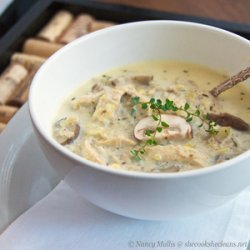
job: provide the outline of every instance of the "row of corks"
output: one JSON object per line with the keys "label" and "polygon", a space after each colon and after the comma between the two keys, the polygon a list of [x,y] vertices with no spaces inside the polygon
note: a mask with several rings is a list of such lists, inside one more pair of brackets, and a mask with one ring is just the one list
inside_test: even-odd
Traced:
{"label": "row of corks", "polygon": [[96,20],[93,16],[86,14],[80,14],[74,18],[73,14],[65,10],[61,10],[56,13],[46,25],[42,29],[35,38],[29,38],[24,43],[21,52],[17,52],[12,55],[9,65],[0,76],[0,134],[6,126],[8,122],[22,105],[27,102],[30,84],[35,74],[39,68],[46,59],[66,44],[78,38],[91,32],[115,25],[115,23]]}

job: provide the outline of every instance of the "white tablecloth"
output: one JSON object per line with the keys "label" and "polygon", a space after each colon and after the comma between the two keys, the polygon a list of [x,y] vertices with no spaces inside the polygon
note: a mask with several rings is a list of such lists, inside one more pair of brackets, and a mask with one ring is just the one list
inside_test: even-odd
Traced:
{"label": "white tablecloth", "polygon": [[9,250],[93,250],[158,249],[246,249],[248,241],[250,237],[250,187],[241,193],[233,202],[208,213],[191,218],[160,222],[145,221],[130,219],[113,214],[103,210],[91,204],[77,195],[63,180],[52,192],[12,223],[0,237],[0,249]]}

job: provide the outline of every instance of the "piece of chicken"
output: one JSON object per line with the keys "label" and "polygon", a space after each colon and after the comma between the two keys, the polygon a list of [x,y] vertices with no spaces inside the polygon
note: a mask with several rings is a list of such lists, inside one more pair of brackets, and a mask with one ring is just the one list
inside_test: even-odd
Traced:
{"label": "piece of chicken", "polygon": [[156,161],[167,162],[174,162],[183,163],[198,167],[204,167],[208,165],[209,165],[207,157],[206,157],[197,150],[189,147],[188,146],[176,145],[169,145],[165,146],[157,145],[158,146],[148,147],[148,152],[151,152],[146,155],[146,157],[152,159]]}
{"label": "piece of chicken", "polygon": [[[156,134],[155,138],[159,140],[164,139],[169,140],[188,139],[192,138],[192,129],[190,124],[183,118],[179,116],[167,114],[162,114],[161,117],[161,121],[167,123],[169,127],[163,128],[162,132],[156,133]],[[147,129],[151,130],[155,130],[157,126],[158,122],[159,121],[155,121],[151,116],[149,117],[144,118],[138,122],[134,129],[134,135],[136,139],[141,140],[148,140],[148,136],[144,133]]]}

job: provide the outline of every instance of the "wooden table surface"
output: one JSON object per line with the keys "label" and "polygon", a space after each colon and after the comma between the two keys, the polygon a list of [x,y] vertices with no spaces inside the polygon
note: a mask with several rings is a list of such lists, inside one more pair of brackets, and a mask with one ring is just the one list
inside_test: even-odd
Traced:
{"label": "wooden table surface", "polygon": [[211,18],[219,20],[229,21],[250,24],[250,0],[99,0],[99,1],[112,3],[123,4],[138,7],[153,9],[163,11],[178,13]]}

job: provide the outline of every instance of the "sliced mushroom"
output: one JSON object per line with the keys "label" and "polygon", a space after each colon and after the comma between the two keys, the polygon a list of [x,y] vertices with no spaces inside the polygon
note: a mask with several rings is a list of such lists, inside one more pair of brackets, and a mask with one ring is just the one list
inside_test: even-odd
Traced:
{"label": "sliced mushroom", "polygon": [[219,114],[209,113],[208,115],[208,119],[217,123],[218,125],[223,126],[229,126],[237,130],[242,131],[247,131],[250,129],[250,125],[246,122],[240,118],[227,113],[223,113]]}
{"label": "sliced mushroom", "polygon": [[75,118],[69,117],[70,118],[64,117],[66,118],[61,119],[55,123],[55,125],[54,134],[57,141],[62,145],[66,145],[72,143],[79,135],[80,131],[80,127]]}
{"label": "sliced mushroom", "polygon": [[149,85],[150,81],[154,80],[153,79],[153,76],[151,75],[140,75],[136,76],[133,76],[132,79],[134,81],[137,83],[144,85]]}
{"label": "sliced mushroom", "polygon": [[[188,139],[192,138],[192,129],[189,123],[187,123],[185,119],[179,116],[167,114],[162,114],[161,117],[162,121],[168,124],[170,126],[168,127],[163,129],[161,133],[157,133],[156,135],[156,139],[166,139],[171,140],[184,139]],[[155,130],[158,122],[152,119],[154,118],[150,117],[147,117],[145,118],[144,118],[138,122],[134,129],[134,135],[136,139],[141,140],[147,140],[148,138],[145,133],[147,129],[151,130]]]}

